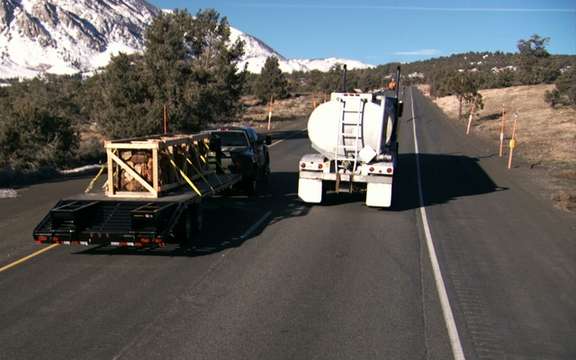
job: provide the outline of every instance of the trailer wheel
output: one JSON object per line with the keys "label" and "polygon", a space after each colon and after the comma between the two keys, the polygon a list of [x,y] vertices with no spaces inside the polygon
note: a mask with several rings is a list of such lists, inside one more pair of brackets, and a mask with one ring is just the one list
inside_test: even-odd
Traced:
{"label": "trailer wheel", "polygon": [[192,248],[199,239],[198,238],[202,230],[203,226],[203,213],[202,208],[200,204],[187,209],[182,213],[179,226],[178,236],[180,240],[180,246],[187,249]]}
{"label": "trailer wheel", "polygon": [[264,168],[261,169],[261,173],[259,179],[258,178],[259,185],[257,185],[257,188],[258,194],[267,194],[269,191],[270,180],[270,176],[271,172],[269,163],[267,163]]}
{"label": "trailer wheel", "polygon": [[321,204],[325,204],[327,203],[327,199],[328,183],[327,181],[322,181],[321,199],[320,205]]}
{"label": "trailer wheel", "polygon": [[258,190],[258,179],[256,178],[251,178],[244,181],[244,188],[247,195],[252,196],[256,195]]}
{"label": "trailer wheel", "polygon": [[201,203],[196,206],[194,217],[195,221],[194,227],[196,234],[197,235],[198,235],[202,232],[203,228],[203,208]]}
{"label": "trailer wheel", "polygon": [[184,212],[181,225],[180,243],[181,247],[186,248],[191,248],[193,240],[193,233],[192,229],[193,229],[192,219],[188,212]]}
{"label": "trailer wheel", "polygon": [[270,164],[270,162],[269,153],[266,153],[266,159],[264,169],[264,177],[268,178],[271,173]]}

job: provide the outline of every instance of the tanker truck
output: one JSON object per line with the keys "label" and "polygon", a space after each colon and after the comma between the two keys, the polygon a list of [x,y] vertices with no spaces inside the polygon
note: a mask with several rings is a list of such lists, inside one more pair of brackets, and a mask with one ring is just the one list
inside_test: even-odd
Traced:
{"label": "tanker truck", "polygon": [[343,79],[343,91],[332,93],[329,100],[316,108],[310,115],[307,126],[308,136],[312,146],[318,153],[304,155],[299,162],[299,173],[298,194],[300,199],[307,203],[322,203],[328,190],[333,190],[338,193],[366,192],[366,205],[372,207],[390,207],[392,203],[392,189],[394,177],[397,168],[398,150],[397,134],[398,120],[402,113],[403,105],[399,98],[400,66],[396,72],[395,89],[373,93],[350,93],[345,91],[345,69]]}

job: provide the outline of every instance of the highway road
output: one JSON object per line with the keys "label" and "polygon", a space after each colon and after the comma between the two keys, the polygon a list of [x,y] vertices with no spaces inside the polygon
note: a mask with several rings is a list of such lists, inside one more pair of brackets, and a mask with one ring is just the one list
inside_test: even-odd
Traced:
{"label": "highway road", "polygon": [[[271,148],[272,172],[269,193],[255,198],[238,197],[216,198],[207,204],[205,229],[196,249],[187,252],[169,247],[152,251],[58,246],[9,268],[4,267],[42,248],[31,241],[31,230],[57,199],[82,191],[90,179],[85,177],[23,187],[16,199],[0,199],[0,293],[0,359],[474,359],[576,359],[576,218],[553,208],[530,178],[531,171],[521,167],[508,172],[495,147],[463,134],[463,129],[450,122],[421,93],[406,91],[404,98],[406,105],[400,128],[400,167],[395,187],[393,208],[383,210],[364,207],[361,196],[330,194],[326,205],[308,206],[297,200],[297,163],[302,155],[312,151],[301,121],[276,134],[277,143]],[[433,272],[435,259],[440,273]],[[415,154],[415,134],[419,153]]]}

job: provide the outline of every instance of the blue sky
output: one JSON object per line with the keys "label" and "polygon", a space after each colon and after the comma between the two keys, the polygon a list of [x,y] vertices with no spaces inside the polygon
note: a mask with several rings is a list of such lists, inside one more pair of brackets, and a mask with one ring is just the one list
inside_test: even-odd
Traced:
{"label": "blue sky", "polygon": [[160,8],[187,8],[192,14],[203,8],[214,8],[227,17],[232,25],[259,38],[288,58],[321,58],[330,56],[355,59],[372,64],[382,64],[394,61],[407,62],[468,51],[516,51],[516,40],[530,37],[534,33],[551,38],[548,50],[555,54],[576,54],[576,0],[551,0],[547,1],[525,0],[441,0],[437,1],[415,0],[402,1],[392,0],[172,0],[148,0]]}

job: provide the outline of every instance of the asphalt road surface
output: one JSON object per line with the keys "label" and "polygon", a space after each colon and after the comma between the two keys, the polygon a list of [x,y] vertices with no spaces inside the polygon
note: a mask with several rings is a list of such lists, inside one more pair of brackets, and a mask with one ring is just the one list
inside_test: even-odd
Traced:
{"label": "asphalt road surface", "polygon": [[[301,122],[274,135],[278,141],[271,149],[272,172],[269,193],[256,198],[226,197],[213,199],[206,204],[206,226],[196,249],[188,252],[169,247],[152,251],[58,246],[0,272],[0,359],[453,359],[559,359],[576,359],[576,218],[553,208],[530,178],[531,171],[520,167],[508,172],[495,147],[463,134],[463,129],[451,123],[427,100],[414,90],[413,101],[408,90],[404,97],[406,105],[400,131],[400,167],[395,184],[393,208],[382,210],[364,207],[362,196],[330,194],[326,205],[308,206],[297,200],[297,164],[301,156],[312,151]],[[31,230],[59,198],[81,192],[89,180],[89,176],[20,188],[18,199],[0,199],[0,269],[42,248],[31,241]],[[444,285],[439,283],[432,266],[429,242],[434,246]],[[443,287],[449,303],[442,304],[438,288]],[[415,154],[414,125],[420,154]]]}

